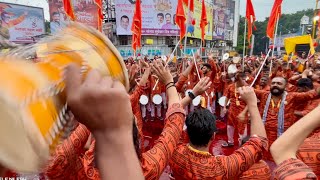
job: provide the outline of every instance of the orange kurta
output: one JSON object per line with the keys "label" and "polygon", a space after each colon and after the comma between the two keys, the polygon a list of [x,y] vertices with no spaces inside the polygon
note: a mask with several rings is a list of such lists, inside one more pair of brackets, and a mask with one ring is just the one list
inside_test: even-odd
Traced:
{"label": "orange kurta", "polygon": [[239,180],[270,180],[271,176],[271,172],[270,168],[266,162],[262,160],[261,160],[257,163],[256,163],[252,166],[246,171],[240,175]]}
{"label": "orange kurta", "polygon": [[[84,152],[84,147],[90,134],[84,125],[79,125],[69,138],[65,140],[62,144],[58,146],[54,154],[48,164],[45,170],[45,173],[49,179],[55,179],[59,180],[64,179],[72,180],[87,179],[92,179],[96,180],[100,179],[99,172],[94,163],[94,151],[95,141],[92,142],[88,151]],[[166,123],[162,133],[152,149],[146,152],[142,153],[141,166],[146,179],[159,179],[171,156],[179,141],[182,131],[185,115],[184,109],[183,109],[181,104],[176,103],[170,106],[166,115]]]}
{"label": "orange kurta", "polygon": [[[245,108],[246,107],[246,103],[239,98],[239,93],[237,92],[236,91],[235,83],[233,83],[228,86],[225,96],[230,100],[230,102],[227,118],[227,124],[232,126],[238,129],[238,132],[242,135],[245,129],[245,125],[247,124],[248,118],[243,122],[241,121],[239,121],[238,116]],[[236,104],[237,100],[238,100],[240,104],[238,105]]]}
{"label": "orange kurta", "polygon": [[[313,99],[317,97],[317,92],[315,91],[308,91],[310,92],[302,93],[288,93],[286,97],[285,108],[284,113],[284,131],[286,131],[290,126],[294,124],[297,120],[296,115],[295,117],[294,112],[299,103],[304,102],[306,102]],[[272,108],[272,103],[270,103],[269,108],[267,113],[267,117],[265,125],[266,131],[270,145],[277,139],[278,119],[279,108],[277,107]],[[265,91],[255,90],[257,97],[260,101],[260,113],[263,114],[267,99],[270,92]],[[267,158],[267,159],[272,160],[272,158],[270,154]]]}
{"label": "orange kurta", "polygon": [[317,178],[316,176],[309,167],[300,160],[291,158],[293,159],[289,159],[283,162],[275,169],[274,174],[274,179],[277,180],[300,180],[305,179],[312,180],[316,180]]}
{"label": "orange kurta", "polygon": [[147,87],[137,86],[136,88],[130,96],[130,100],[133,114],[135,115],[136,119],[136,123],[139,134],[140,142],[140,146],[143,153],[144,151],[144,137],[142,129],[143,129],[143,120],[140,108],[140,104],[139,101],[140,97],[145,91]]}
{"label": "orange kurta", "polygon": [[86,179],[92,179],[96,180],[100,179],[98,171],[93,161],[94,155],[92,152],[92,148],[94,148],[94,143],[92,143],[88,152],[86,152],[84,148],[91,132],[83,125],[81,123],[72,133],[70,136],[59,145],[58,145],[48,164],[45,168],[45,174],[49,179],[56,180],[67,179],[71,180]]}
{"label": "orange kurta", "polygon": [[314,173],[319,177],[320,177],[320,165],[319,167],[320,161],[319,155],[320,153],[320,133],[318,132],[306,139],[300,147],[297,153],[297,158],[304,162],[309,168],[311,168]]}
{"label": "orange kurta", "polygon": [[267,140],[268,139],[256,136],[252,136],[248,142],[244,144],[241,148],[235,151],[232,155],[228,156],[214,156],[208,153],[196,151],[192,148],[187,145],[183,144],[178,146],[174,152],[169,164],[172,170],[174,178],[177,180],[192,180],[215,179],[233,179],[237,178],[240,174],[249,169],[250,167],[261,159],[262,153],[267,147]]}

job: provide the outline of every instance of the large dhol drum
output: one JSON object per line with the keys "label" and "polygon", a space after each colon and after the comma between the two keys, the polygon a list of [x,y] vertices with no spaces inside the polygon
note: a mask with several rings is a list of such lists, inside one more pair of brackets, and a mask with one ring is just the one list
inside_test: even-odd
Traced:
{"label": "large dhol drum", "polygon": [[[69,133],[70,128],[73,124],[68,115],[67,110],[64,78],[63,73],[65,67],[72,63],[78,64],[81,67],[83,76],[91,69],[97,69],[101,74],[110,76],[122,82],[127,89],[129,89],[129,83],[125,65],[119,53],[109,40],[103,36],[100,32],[88,27],[74,23],[72,24],[55,35],[51,36],[36,44],[29,46],[20,47],[0,57],[0,106],[1,125],[0,128],[0,164],[14,171],[27,173],[39,171],[47,161],[56,144],[58,144],[62,137]],[[41,60],[37,63],[27,62],[27,59],[36,57]]]}

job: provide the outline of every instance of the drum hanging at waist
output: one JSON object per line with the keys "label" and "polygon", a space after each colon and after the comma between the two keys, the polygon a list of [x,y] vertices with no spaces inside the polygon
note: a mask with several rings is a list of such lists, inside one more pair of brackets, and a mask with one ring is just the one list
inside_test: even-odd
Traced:
{"label": "drum hanging at waist", "polygon": [[162,103],[162,99],[161,95],[157,94],[153,96],[153,103],[157,105],[160,105]]}
{"label": "drum hanging at waist", "polygon": [[149,101],[149,98],[145,95],[141,95],[139,100],[142,105],[147,105]]}

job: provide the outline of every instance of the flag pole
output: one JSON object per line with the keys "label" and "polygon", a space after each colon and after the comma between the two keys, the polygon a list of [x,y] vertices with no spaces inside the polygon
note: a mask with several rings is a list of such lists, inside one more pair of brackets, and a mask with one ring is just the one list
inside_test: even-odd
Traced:
{"label": "flag pole", "polygon": [[251,39],[251,43],[250,56],[254,55],[253,54],[253,52],[255,44],[254,45],[255,40],[255,36],[253,33]]}
{"label": "flag pole", "polygon": [[[184,41],[185,39],[184,44],[184,54],[186,57],[186,47],[187,43],[188,29],[188,22],[189,18],[190,8],[191,0],[188,0],[188,7],[186,21],[186,33],[185,37]],[[183,68],[184,70],[184,67]]]}
{"label": "flag pole", "polygon": [[245,23],[244,36],[243,51],[243,55],[242,66],[242,70],[244,70],[245,59],[246,49],[246,41],[247,27],[247,20],[245,17]]}
{"label": "flag pole", "polygon": [[[274,53],[277,36],[277,33],[279,21],[280,13],[278,13],[276,26],[275,33],[273,41],[272,53],[272,57],[271,55],[272,59],[274,57]],[[272,72],[273,60],[271,59],[270,68],[269,72],[269,76],[271,76]]]}
{"label": "flag pole", "polygon": [[277,34],[278,27],[279,21],[280,13],[278,13],[276,26],[274,38],[273,43],[272,54],[272,58],[274,56],[275,44],[276,44]]}

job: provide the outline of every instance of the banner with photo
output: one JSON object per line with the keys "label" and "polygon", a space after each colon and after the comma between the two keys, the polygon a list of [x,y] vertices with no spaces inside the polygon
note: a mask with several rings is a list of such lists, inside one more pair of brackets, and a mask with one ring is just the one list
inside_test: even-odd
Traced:
{"label": "banner with photo", "polygon": [[227,0],[214,0],[214,27],[213,38],[216,39],[223,39],[225,38],[226,20],[227,19],[226,16],[227,12],[226,12],[228,7],[226,6],[228,5]]}
{"label": "banner with photo", "polygon": [[38,39],[34,37],[40,35],[45,34],[44,14],[42,8],[34,7],[27,6],[0,2],[0,41],[8,41],[16,43],[32,43]]}
{"label": "banner with photo", "polygon": [[[194,9],[195,7],[194,13],[190,12],[189,14],[188,21],[188,26],[187,30],[188,34],[188,37],[191,37],[200,39],[201,37],[201,31],[200,27],[202,8],[202,1],[199,1],[195,0],[194,3]],[[213,7],[212,7],[207,3],[206,2],[206,6],[208,25],[206,26],[206,30],[205,39],[208,40],[212,40],[213,36]],[[188,6],[184,6],[185,12],[187,17],[188,10]],[[193,21],[195,22],[193,26]]]}
{"label": "banner with photo", "polygon": [[231,0],[228,0],[227,3],[227,8],[225,12],[226,14],[226,19],[225,30],[225,34],[224,39],[227,40],[233,40],[234,32],[234,27],[235,11],[235,1]]}
{"label": "banner with photo", "polygon": [[[142,35],[170,36],[175,36],[179,35],[179,31],[178,26],[175,25],[175,15],[177,4],[177,0],[146,0],[141,2],[142,16]],[[135,1],[131,0],[115,0],[116,15],[117,31],[117,35],[132,35],[131,29],[133,14],[134,16],[135,5]]]}
{"label": "banner with photo", "polygon": [[[95,0],[72,0],[74,12],[76,17],[76,21],[92,27],[96,29],[98,29],[98,8],[94,1]],[[54,33],[58,31],[67,25],[69,20],[64,10],[63,4],[62,0],[48,0],[49,4],[49,10],[51,19],[50,20],[50,25],[51,33]]]}

